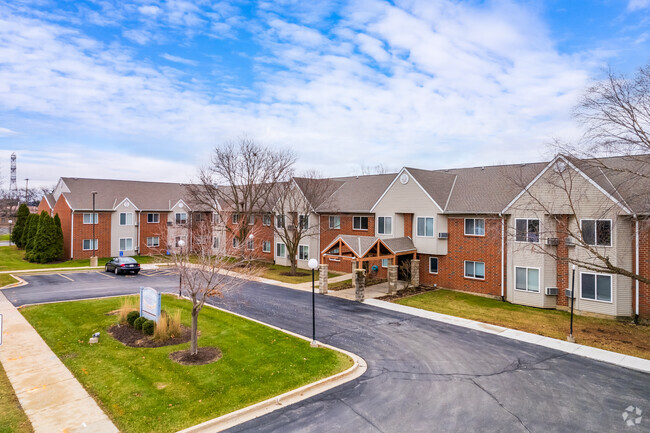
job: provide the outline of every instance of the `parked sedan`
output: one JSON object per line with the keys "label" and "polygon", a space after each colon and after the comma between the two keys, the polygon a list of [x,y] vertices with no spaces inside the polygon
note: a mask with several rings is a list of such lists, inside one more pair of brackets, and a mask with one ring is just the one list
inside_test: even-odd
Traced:
{"label": "parked sedan", "polygon": [[115,274],[131,272],[135,274],[138,274],[140,270],[140,264],[134,259],[130,257],[117,257],[119,258],[114,258],[105,264],[105,272],[114,272]]}

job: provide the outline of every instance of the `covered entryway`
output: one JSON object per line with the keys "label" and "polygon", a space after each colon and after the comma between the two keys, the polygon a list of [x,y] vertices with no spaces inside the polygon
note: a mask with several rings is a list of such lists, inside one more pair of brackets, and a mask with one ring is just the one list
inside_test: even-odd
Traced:
{"label": "covered entryway", "polygon": [[411,239],[407,237],[398,238],[382,239],[377,237],[344,235],[339,235],[321,252],[321,263],[325,263],[325,259],[332,258],[356,262],[357,266],[353,266],[353,270],[357,268],[362,268],[362,263],[375,261],[388,260],[390,265],[399,265],[400,261],[406,259],[406,260],[415,259],[417,252]]}

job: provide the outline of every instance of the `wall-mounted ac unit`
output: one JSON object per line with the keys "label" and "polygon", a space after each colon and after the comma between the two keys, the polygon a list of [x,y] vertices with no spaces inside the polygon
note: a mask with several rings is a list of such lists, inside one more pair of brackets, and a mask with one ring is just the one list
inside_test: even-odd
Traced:
{"label": "wall-mounted ac unit", "polygon": [[287,230],[292,231],[293,231],[297,228],[296,227],[295,225],[288,225],[287,228]]}
{"label": "wall-mounted ac unit", "polygon": [[545,290],[545,294],[549,296],[557,296],[559,291],[557,287],[546,287]]}
{"label": "wall-mounted ac unit", "polygon": [[172,221],[168,221],[167,224],[167,226],[172,226],[173,224],[173,222]]}
{"label": "wall-mounted ac unit", "polygon": [[575,247],[575,243],[573,238],[572,237],[569,237],[565,238],[565,243],[567,247]]}
{"label": "wall-mounted ac unit", "polygon": [[[569,299],[571,299],[571,291],[572,293],[571,289],[565,289],[565,297]],[[574,293],[574,299],[575,297],[575,291]]]}
{"label": "wall-mounted ac unit", "polygon": [[546,245],[553,246],[558,246],[559,244],[559,239],[557,238],[546,238]]}
{"label": "wall-mounted ac unit", "polygon": [[448,239],[449,235],[447,232],[441,232],[440,234],[439,232],[438,238],[441,239]]}

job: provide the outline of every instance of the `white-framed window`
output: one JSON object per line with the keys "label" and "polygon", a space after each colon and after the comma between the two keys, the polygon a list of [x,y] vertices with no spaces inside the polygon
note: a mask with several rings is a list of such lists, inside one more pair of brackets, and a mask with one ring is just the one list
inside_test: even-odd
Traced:
{"label": "white-framed window", "polygon": [[465,235],[474,236],[485,236],[485,219],[472,218],[468,218],[464,220],[465,227],[464,232]]}
{"label": "white-framed window", "polygon": [[515,267],[515,289],[517,290],[540,293],[540,272],[539,268],[521,267]]}
{"label": "white-framed window", "polygon": [[239,239],[235,237],[233,237],[232,242],[232,247],[234,248],[238,248],[239,246]]}
{"label": "white-framed window", "polygon": [[285,226],[285,219],[284,215],[276,215],[276,227],[279,228],[284,228]]}
{"label": "white-framed window", "polygon": [[612,232],[612,220],[581,219],[581,226],[583,239],[586,244],[594,246],[611,246]]}
{"label": "white-framed window", "polygon": [[248,220],[248,225],[254,225],[255,223],[255,216],[254,214],[250,214]]}
{"label": "white-framed window", "polygon": [[382,268],[387,268],[389,264],[389,259],[383,259],[382,258],[381,263]]}
{"label": "white-framed window", "polygon": [[175,213],[175,223],[179,225],[183,225],[187,223],[187,213],[183,212],[179,212],[181,213]]}
{"label": "white-framed window", "polygon": [[193,221],[198,222],[200,222],[204,220],[204,214],[202,213],[197,213],[195,212],[191,215],[193,215]]}
{"label": "white-framed window", "polygon": [[231,218],[232,224],[236,224],[235,225],[239,223],[239,214],[235,213],[233,213]]}
{"label": "white-framed window", "polygon": [[93,249],[97,250],[98,248],[98,239],[94,239],[94,249],[93,246],[93,240],[91,239],[84,239],[82,243],[83,250],[93,250]]}
{"label": "white-framed window", "polygon": [[147,216],[147,223],[159,223],[160,214],[158,213],[148,213]]}
{"label": "white-framed window", "polygon": [[392,234],[392,217],[378,217],[377,220],[377,233],[379,234],[383,234],[388,235]]}
{"label": "white-framed window", "polygon": [[368,230],[368,217],[366,216],[354,216],[353,219],[353,230]]}
{"label": "white-framed window", "polygon": [[159,245],[159,237],[155,236],[157,237],[147,237],[146,239],[146,243],[147,247],[158,247]]}
{"label": "white-framed window", "polygon": [[284,243],[276,243],[276,256],[279,257],[285,257],[286,253],[286,247]]}
{"label": "white-framed window", "polygon": [[271,242],[269,241],[263,241],[262,244],[262,251],[265,253],[270,253],[271,251]]}
{"label": "white-framed window", "polygon": [[611,275],[582,272],[581,275],[581,299],[594,300],[604,302],[612,302],[612,280]]}
{"label": "white-framed window", "polygon": [[433,274],[437,274],[438,272],[438,258],[436,257],[430,257],[429,260],[429,273]]}
{"label": "white-framed window", "polygon": [[133,238],[120,238],[119,241],[119,247],[120,251],[128,251],[133,250]]}
{"label": "white-framed window", "polygon": [[94,215],[94,223],[93,220],[93,214],[91,213],[84,213],[83,216],[83,224],[98,224],[98,215],[96,212]]}
{"label": "white-framed window", "polygon": [[417,237],[434,237],[434,217],[417,217]]}
{"label": "white-framed window", "polygon": [[308,215],[301,214],[300,216],[299,214],[298,223],[300,228],[303,229],[308,229],[309,227],[309,222]]}
{"label": "white-framed window", "polygon": [[263,217],[263,225],[266,226],[270,226],[271,224],[271,215],[268,214],[264,214]]}
{"label": "white-framed window", "polygon": [[221,219],[219,214],[215,212],[215,213],[212,214],[212,222],[213,224],[217,224],[221,223]]}
{"label": "white-framed window", "polygon": [[214,249],[218,249],[220,246],[220,238],[218,236],[214,236],[213,239],[213,247]]}
{"label": "white-framed window", "polygon": [[515,221],[515,227],[516,233],[515,240],[518,242],[525,242],[540,243],[540,220],[535,218],[517,218]]}
{"label": "white-framed window", "polygon": [[298,259],[301,260],[308,260],[309,258],[309,247],[306,245],[299,245],[298,255]]}
{"label": "white-framed window", "polygon": [[481,279],[485,279],[485,266],[484,262],[466,261],[464,263],[464,275],[466,278]]}
{"label": "white-framed window", "polygon": [[254,250],[254,241],[253,239],[249,239],[247,242],[247,246],[248,250]]}
{"label": "white-framed window", "polygon": [[119,225],[123,226],[128,225],[133,225],[133,213],[129,212],[123,212],[119,214]]}
{"label": "white-framed window", "polygon": [[340,229],[341,224],[340,221],[340,216],[338,215],[330,215],[329,218],[329,228],[332,229]]}
{"label": "white-framed window", "polygon": [[179,243],[182,239],[186,243],[185,236],[176,236],[175,239],[175,247],[180,247]]}

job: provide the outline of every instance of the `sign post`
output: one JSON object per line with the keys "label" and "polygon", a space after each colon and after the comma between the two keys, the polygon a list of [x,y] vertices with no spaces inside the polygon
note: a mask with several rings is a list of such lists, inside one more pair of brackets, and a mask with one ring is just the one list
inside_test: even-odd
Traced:
{"label": "sign post", "polygon": [[140,287],[140,316],[144,317],[147,319],[153,320],[157,323],[160,317],[161,311],[161,293],[150,287]]}

